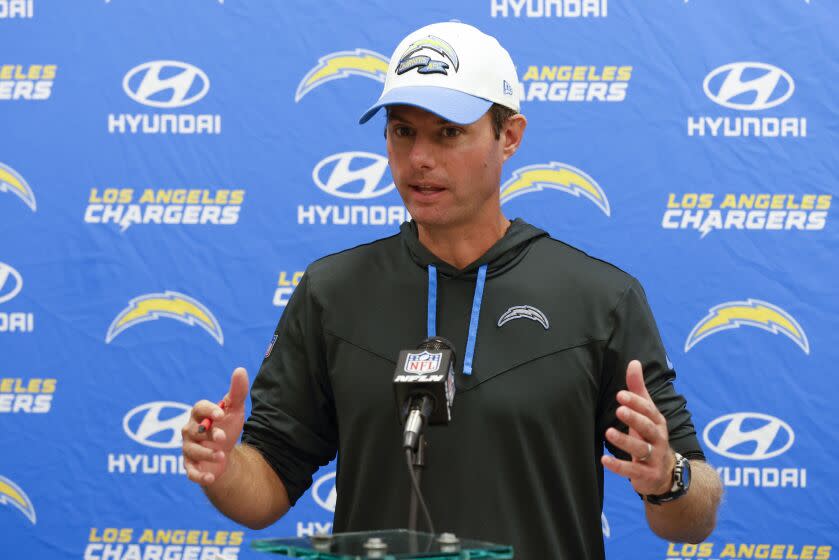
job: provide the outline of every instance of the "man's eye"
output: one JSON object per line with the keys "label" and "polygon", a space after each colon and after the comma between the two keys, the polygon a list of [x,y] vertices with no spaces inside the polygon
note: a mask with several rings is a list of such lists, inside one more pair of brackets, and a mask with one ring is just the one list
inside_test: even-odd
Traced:
{"label": "man's eye", "polygon": [[395,135],[401,137],[410,135],[411,131],[409,127],[402,126],[398,126],[393,129],[395,130],[394,131]]}
{"label": "man's eye", "polygon": [[442,131],[442,135],[445,137],[449,137],[449,138],[458,136],[461,132],[461,130],[457,128],[453,127],[445,127]]}

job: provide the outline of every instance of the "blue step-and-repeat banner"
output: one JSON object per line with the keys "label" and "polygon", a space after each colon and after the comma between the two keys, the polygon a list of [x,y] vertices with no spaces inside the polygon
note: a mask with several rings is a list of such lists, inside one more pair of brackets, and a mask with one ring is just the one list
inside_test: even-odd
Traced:
{"label": "blue step-and-repeat banner", "polygon": [[233,367],[242,364],[254,375],[282,310],[307,264],[320,256],[394,233],[407,216],[387,170],[382,117],[362,128],[356,120],[378,95],[391,51],[408,31],[436,21],[459,19],[498,37],[517,63],[529,125],[522,148],[504,169],[502,209],[638,276],[647,292],[710,462],[718,469],[727,489],[717,529],[705,544],[684,546],[659,540],[646,528],[641,503],[627,482],[609,474],[602,522],[608,557],[628,560],[743,559],[825,560],[839,556],[837,400],[839,237],[833,205],[839,174],[839,8],[830,0],[434,0],[422,3],[315,0],[0,0],[0,558],[15,559],[158,560],[258,559],[247,543],[258,537],[311,534],[329,528],[335,499],[334,465],[319,472],[312,487],[284,519],[264,531],[249,531],[218,514],[183,473],[179,430],[195,400],[223,396]]}

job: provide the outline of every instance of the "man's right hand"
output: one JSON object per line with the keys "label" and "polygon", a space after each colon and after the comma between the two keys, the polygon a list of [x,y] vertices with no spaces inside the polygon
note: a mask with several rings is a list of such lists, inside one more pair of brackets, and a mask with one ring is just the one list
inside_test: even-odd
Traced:
{"label": "man's right hand", "polygon": [[[228,393],[224,397],[225,409],[208,400],[198,401],[192,409],[189,422],[182,428],[184,465],[189,479],[204,486],[209,486],[219,479],[227,470],[230,453],[240,438],[244,423],[245,401],[249,387],[249,381],[245,369],[240,367],[233,372]],[[206,418],[213,419],[212,429],[200,434],[198,430],[200,422]]]}

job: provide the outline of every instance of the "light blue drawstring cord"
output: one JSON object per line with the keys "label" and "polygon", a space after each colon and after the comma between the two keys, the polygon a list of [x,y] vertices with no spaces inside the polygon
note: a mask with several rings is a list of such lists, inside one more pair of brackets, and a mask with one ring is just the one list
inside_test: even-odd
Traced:
{"label": "light blue drawstring cord", "polygon": [[[463,370],[464,375],[471,375],[481,306],[487,271],[487,263],[479,267],[475,288],[471,312]],[[427,337],[436,337],[437,275],[437,271],[435,265],[428,265],[428,274]]]}

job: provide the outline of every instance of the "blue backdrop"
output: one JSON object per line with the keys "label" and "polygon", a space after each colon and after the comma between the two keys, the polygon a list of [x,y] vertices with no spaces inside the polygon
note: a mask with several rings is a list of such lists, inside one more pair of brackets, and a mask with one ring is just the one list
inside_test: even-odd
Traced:
{"label": "blue backdrop", "polygon": [[427,23],[458,18],[500,38],[517,64],[529,126],[522,149],[506,166],[502,194],[506,216],[521,217],[639,277],[645,287],[710,462],[720,470],[727,490],[717,530],[702,546],[669,544],[647,530],[640,501],[624,480],[608,475],[603,524],[608,556],[625,559],[725,558],[830,559],[839,533],[836,447],[837,351],[837,233],[831,201],[837,185],[837,7],[827,0],[478,0],[426,3],[226,0],[0,0],[0,529],[4,558],[114,560],[258,558],[247,543],[257,537],[308,534],[329,527],[335,498],[333,466],[320,471],[312,488],[286,517],[265,531],[247,531],[216,513],[181,470],[179,429],[192,402],[223,395],[233,368],[241,363],[254,375],[284,305],[306,264],[322,255],[393,233],[407,216],[387,170],[381,120],[361,128],[356,120],[379,94],[389,55],[402,36]]}

